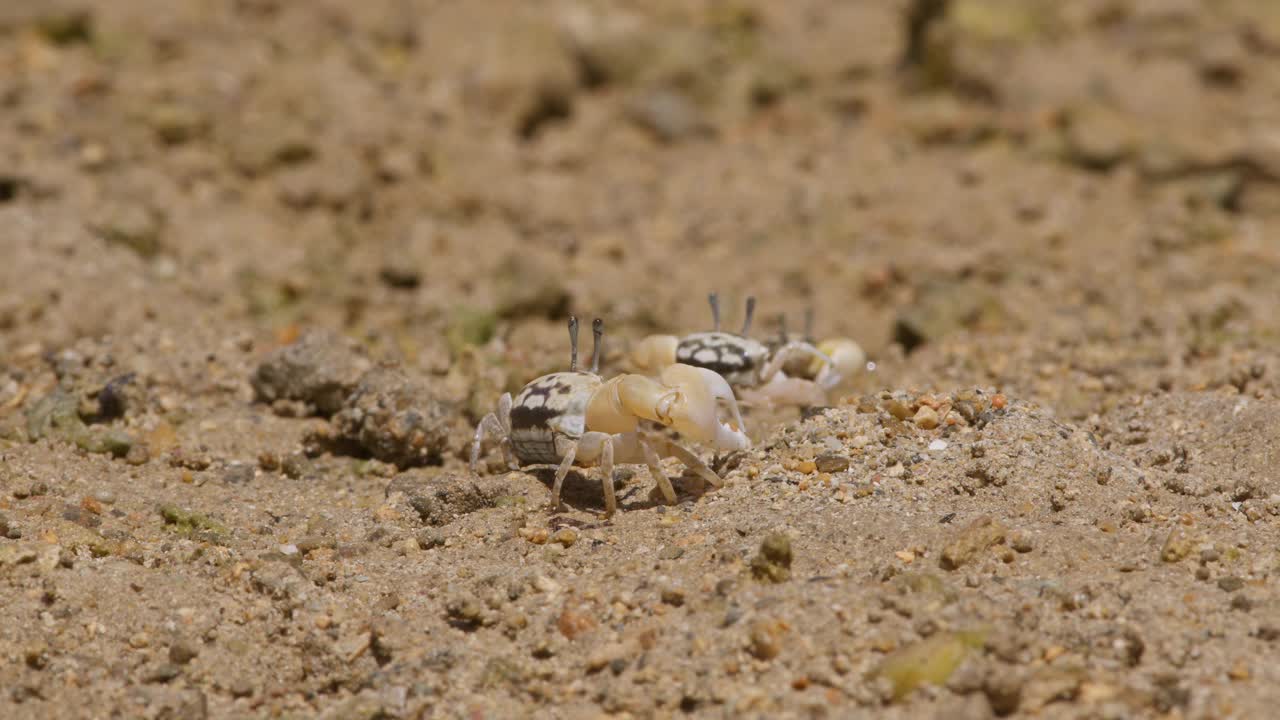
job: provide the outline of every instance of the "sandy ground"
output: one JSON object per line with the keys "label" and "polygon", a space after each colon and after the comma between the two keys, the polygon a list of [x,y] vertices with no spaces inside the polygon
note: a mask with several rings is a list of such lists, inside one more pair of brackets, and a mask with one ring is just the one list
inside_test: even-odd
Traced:
{"label": "sandy ground", "polygon": [[[1276,343],[1280,333],[1280,5],[1271,0],[605,1],[522,2],[55,0],[0,3],[0,710],[4,718],[835,717],[1263,718],[1280,702]],[[493,450],[475,476],[466,467],[471,431],[502,393],[567,364],[566,315],[607,320],[606,377],[629,370],[625,350],[647,334],[708,330],[707,292],[719,291],[732,326],[749,294],[758,297],[757,338],[813,308],[816,336],[856,338],[878,367],[848,379],[823,408],[749,410],[750,451],[712,458],[726,485],[712,489],[672,462],[680,504],[658,503],[643,467],[619,467],[620,512],[605,521],[597,469],[570,474],[563,512],[549,511],[551,471],[508,472]]]}

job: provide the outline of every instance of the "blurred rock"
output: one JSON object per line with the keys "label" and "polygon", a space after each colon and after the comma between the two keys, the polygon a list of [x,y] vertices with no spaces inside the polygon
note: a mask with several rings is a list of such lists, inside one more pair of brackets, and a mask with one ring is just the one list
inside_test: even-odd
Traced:
{"label": "blurred rock", "polygon": [[695,104],[684,94],[675,90],[662,88],[643,92],[630,100],[627,105],[628,116],[640,127],[650,132],[657,138],[665,142],[673,142],[710,131],[710,127]]}
{"label": "blurred rock", "polygon": [[321,415],[329,416],[341,409],[348,396],[370,364],[351,341],[326,331],[312,331],[303,336],[299,341],[271,353],[256,369],[250,381],[259,400],[270,403],[280,400],[301,401]]}
{"label": "blurred rock", "polygon": [[404,467],[439,463],[448,446],[454,418],[452,407],[438,396],[430,385],[411,378],[395,368],[379,367],[364,374],[342,408],[331,420],[339,442],[351,444],[375,458]]}

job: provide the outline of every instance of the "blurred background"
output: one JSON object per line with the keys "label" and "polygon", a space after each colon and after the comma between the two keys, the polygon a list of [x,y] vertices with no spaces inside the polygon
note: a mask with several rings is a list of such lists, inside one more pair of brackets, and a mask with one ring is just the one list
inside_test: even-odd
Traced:
{"label": "blurred background", "polygon": [[1270,0],[998,0],[507,2],[206,0],[4,2],[0,15],[0,235],[8,259],[0,269],[0,353],[40,353],[85,336],[198,326],[285,342],[309,326],[329,326],[430,372],[444,372],[470,346],[523,368],[514,385],[562,362],[564,313],[605,316],[616,350],[645,334],[707,329],[706,293],[719,290],[735,324],[747,294],[758,296],[761,335],[785,312],[796,329],[806,308],[815,309],[815,335],[855,337],[882,366],[871,386],[997,383],[1083,416],[1104,407],[1103,392],[1168,384],[1213,385],[1251,367],[1250,350],[1275,338],[1277,246],[1272,238],[1280,212],[1280,5]]}

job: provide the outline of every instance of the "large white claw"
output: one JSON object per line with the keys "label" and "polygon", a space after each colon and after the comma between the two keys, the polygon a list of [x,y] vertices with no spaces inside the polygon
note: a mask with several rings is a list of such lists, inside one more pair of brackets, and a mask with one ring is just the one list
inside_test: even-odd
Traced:
{"label": "large white claw", "polygon": [[[708,369],[682,364],[673,364],[663,369],[660,377],[663,385],[679,392],[668,411],[673,427],[683,435],[721,450],[741,450],[750,446],[750,441],[743,431],[743,423],[736,399],[730,386],[723,377]],[[732,427],[720,421],[718,414],[720,400],[729,405],[736,427]]]}

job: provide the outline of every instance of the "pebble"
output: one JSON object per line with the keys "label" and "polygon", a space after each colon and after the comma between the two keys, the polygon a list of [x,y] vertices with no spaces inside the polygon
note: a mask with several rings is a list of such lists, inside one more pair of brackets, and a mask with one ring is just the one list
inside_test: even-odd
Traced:
{"label": "pebble", "polygon": [[949,445],[947,441],[942,439],[937,439],[928,444],[928,450],[933,451],[943,451],[947,449]]}
{"label": "pebble", "polygon": [[245,484],[251,481],[254,477],[255,471],[253,466],[249,464],[236,462],[229,465],[225,470],[222,477],[223,482],[232,485]]}
{"label": "pebble", "polygon": [[1232,593],[1238,591],[1244,586],[1244,582],[1241,578],[1234,576],[1227,576],[1219,579],[1217,583],[1218,587],[1225,592]]}
{"label": "pebble", "polygon": [[253,687],[249,680],[242,678],[232,681],[228,688],[229,692],[233,697],[240,698],[249,697],[253,695]]}
{"label": "pebble", "polygon": [[748,645],[748,651],[758,659],[766,661],[774,659],[782,652],[782,639],[788,627],[783,621],[763,619],[753,623],[749,634]]}
{"label": "pebble", "polygon": [[199,653],[199,647],[187,639],[178,639],[173,642],[169,649],[169,660],[176,665],[185,665],[191,662]]}
{"label": "pebble", "polygon": [[919,408],[913,419],[914,423],[919,427],[926,430],[937,428],[940,422],[940,419],[936,410],[926,405]]}
{"label": "pebble", "polygon": [[815,463],[818,471],[826,473],[833,473],[847,470],[850,464],[850,460],[847,456],[836,454],[822,454],[817,457]]}
{"label": "pebble", "polygon": [[910,409],[903,403],[897,400],[890,400],[884,403],[885,410],[893,417],[899,420],[904,421],[911,417]]}
{"label": "pebble", "polygon": [[143,681],[149,683],[167,683],[181,675],[181,668],[173,663],[165,663],[158,666],[144,676]]}
{"label": "pebble", "polygon": [[684,549],[673,545],[667,545],[659,553],[659,558],[665,560],[674,560],[680,558],[684,553]]}
{"label": "pebble", "polygon": [[1189,533],[1180,527],[1174,527],[1166,539],[1160,554],[1161,560],[1168,563],[1178,562],[1189,555],[1194,549],[1196,544],[1195,539],[1191,537]]}
{"label": "pebble", "polygon": [[597,626],[597,622],[593,616],[581,610],[578,606],[567,603],[557,620],[557,628],[565,638],[572,640],[592,630]]}
{"label": "pebble", "polygon": [[781,533],[774,533],[765,537],[761,544],[759,553],[751,562],[751,572],[757,579],[774,583],[784,582],[790,578],[790,570],[793,558],[790,540],[787,536]]}
{"label": "pebble", "polygon": [[982,516],[963,528],[943,549],[940,556],[940,564],[943,569],[954,570],[966,564],[988,548],[1005,540],[1008,531],[1004,525],[988,516]]}
{"label": "pebble", "polygon": [[556,531],[551,537],[551,541],[559,544],[566,548],[573,546],[578,541],[579,535],[578,531],[571,527],[563,527]]}

